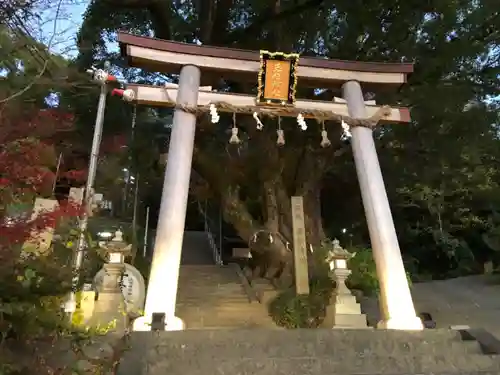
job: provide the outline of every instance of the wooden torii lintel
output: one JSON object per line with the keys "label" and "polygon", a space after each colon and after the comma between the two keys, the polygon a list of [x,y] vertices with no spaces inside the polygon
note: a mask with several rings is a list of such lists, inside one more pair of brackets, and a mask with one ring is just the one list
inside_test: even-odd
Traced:
{"label": "wooden torii lintel", "polygon": [[[130,84],[125,87],[134,92],[134,100],[137,104],[157,106],[175,107],[177,100],[178,90],[175,84],[168,84],[164,86],[155,86]],[[241,94],[227,93],[209,91],[209,87],[200,87],[198,98],[198,106],[207,106],[213,103],[224,102],[236,107],[249,107],[256,106],[256,101],[254,96]],[[294,108],[300,111],[301,109],[306,110],[330,111],[342,116],[349,116],[347,104],[337,99],[331,102],[308,100],[296,100]],[[410,123],[410,113],[408,108],[400,107],[393,107],[390,111],[390,115],[381,120],[381,124],[400,123]],[[366,105],[366,112],[367,118],[374,116],[381,108],[381,106],[371,105]],[[258,106],[265,112],[266,107],[273,112],[279,111],[279,107],[273,106],[274,107]],[[290,116],[290,114],[283,112],[282,116]],[[228,111],[223,108],[219,108],[220,111]]]}
{"label": "wooden torii lintel", "polygon": [[[212,75],[215,79],[230,78],[239,81],[254,81],[260,69],[260,52],[230,48],[182,43],[119,32],[118,39],[122,56],[127,59],[128,65],[156,72],[177,73],[182,66],[189,65],[198,66],[203,72],[204,76]],[[300,84],[305,87],[320,88],[338,88],[345,82],[353,80],[360,82],[364,88],[376,91],[381,90],[397,90],[402,85],[406,83],[408,75],[413,72],[413,63],[405,63],[371,62],[338,60],[320,57],[301,56],[297,73]]]}

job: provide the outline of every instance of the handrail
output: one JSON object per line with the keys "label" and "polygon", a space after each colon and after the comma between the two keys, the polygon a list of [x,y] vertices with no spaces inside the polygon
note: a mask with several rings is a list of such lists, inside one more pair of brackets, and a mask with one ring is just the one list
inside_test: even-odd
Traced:
{"label": "handrail", "polygon": [[209,222],[214,222],[207,214],[206,210],[204,210],[200,202],[198,200],[198,206],[199,212],[203,215],[204,221],[204,230],[207,234],[210,246],[212,250],[213,254],[214,262],[218,265],[223,265],[222,256],[222,251],[218,247],[211,229]]}
{"label": "handrail", "polygon": [[249,302],[253,302],[254,300],[260,303],[262,303],[261,299],[255,288],[253,288],[247,277],[244,274],[241,268],[238,264],[234,263],[229,263],[229,267],[234,269],[239,278]]}

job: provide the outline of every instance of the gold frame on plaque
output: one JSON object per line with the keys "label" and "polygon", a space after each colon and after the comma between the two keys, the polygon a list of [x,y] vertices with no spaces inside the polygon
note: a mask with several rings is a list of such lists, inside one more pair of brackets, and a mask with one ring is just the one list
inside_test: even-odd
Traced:
{"label": "gold frame on plaque", "polygon": [[260,68],[258,76],[258,86],[257,103],[268,105],[293,105],[295,102],[297,79],[297,67],[299,58],[299,54],[286,54],[279,52],[260,51]]}

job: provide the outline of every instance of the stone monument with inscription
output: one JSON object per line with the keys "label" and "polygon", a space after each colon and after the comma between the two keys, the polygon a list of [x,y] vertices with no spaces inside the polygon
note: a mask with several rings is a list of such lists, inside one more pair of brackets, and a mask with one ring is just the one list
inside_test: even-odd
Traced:
{"label": "stone monument with inscription", "polygon": [[[137,268],[125,262],[124,266],[124,270],[121,276],[120,287],[124,300],[127,313],[137,314],[143,310],[144,306],[146,290],[145,289],[145,281],[142,275]],[[94,280],[94,284],[98,290],[102,284],[102,281],[105,275],[105,270],[101,269],[95,276]]]}
{"label": "stone monument with inscription", "polygon": [[292,217],[293,235],[294,264],[295,284],[297,294],[309,294],[308,260],[304,217],[303,198],[298,196],[295,196],[291,198]]}

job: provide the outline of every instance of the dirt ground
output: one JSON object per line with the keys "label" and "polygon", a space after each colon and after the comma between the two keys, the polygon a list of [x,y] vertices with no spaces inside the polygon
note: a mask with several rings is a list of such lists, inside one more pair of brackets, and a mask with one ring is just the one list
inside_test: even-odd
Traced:
{"label": "dirt ground", "polygon": [[[452,325],[467,325],[473,328],[485,328],[500,338],[500,285],[493,285],[486,280],[484,276],[470,276],[440,281],[436,281],[413,284],[412,291],[415,307],[418,313],[426,312],[430,313],[439,328],[447,328]],[[361,302],[363,310],[367,314],[370,326],[379,320],[377,301],[371,298],[363,298]]]}

